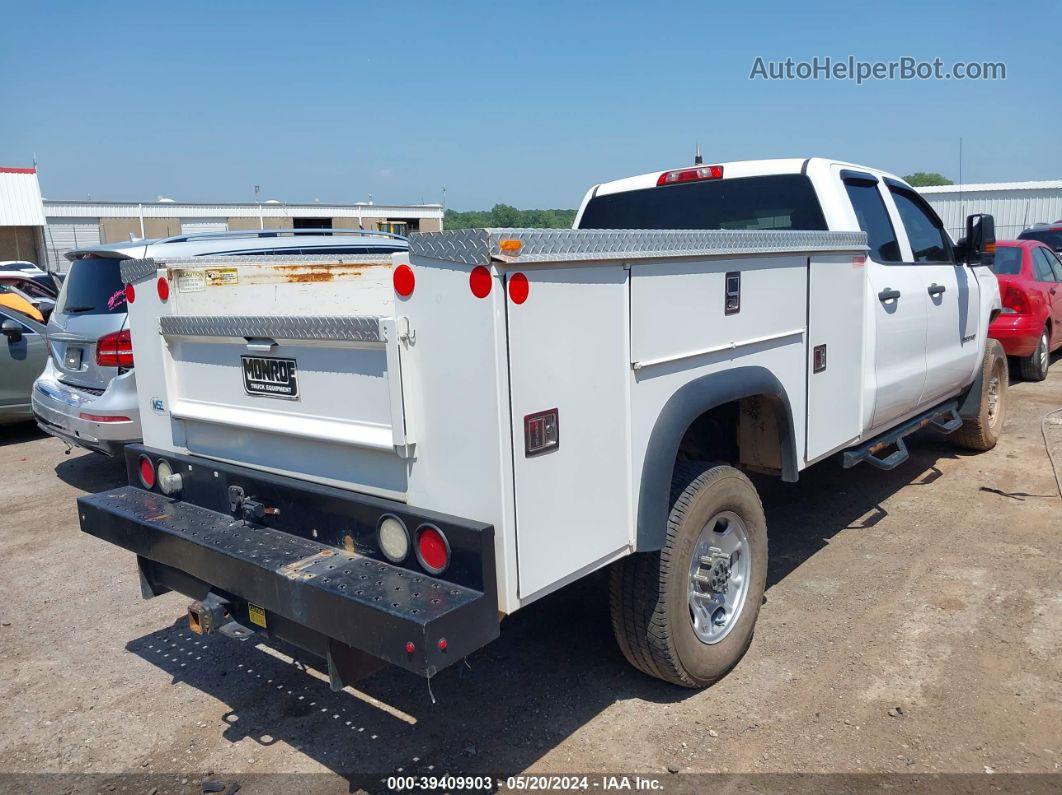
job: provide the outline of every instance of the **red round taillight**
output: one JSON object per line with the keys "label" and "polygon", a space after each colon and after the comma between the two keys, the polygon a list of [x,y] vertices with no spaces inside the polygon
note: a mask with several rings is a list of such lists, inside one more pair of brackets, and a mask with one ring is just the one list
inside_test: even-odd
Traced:
{"label": "red round taillight", "polygon": [[145,488],[150,489],[154,488],[156,480],[156,472],[153,462],[145,455],[139,456],[139,473],[140,479]]}
{"label": "red round taillight", "polygon": [[512,301],[516,304],[521,304],[525,302],[529,293],[529,284],[527,278],[523,273],[517,272],[510,277],[509,284],[509,295]]}
{"label": "red round taillight", "polygon": [[484,298],[489,295],[492,287],[492,280],[490,272],[485,266],[476,266],[471,272],[469,278],[469,283],[471,291],[476,298]]}
{"label": "red round taillight", "polygon": [[157,282],[157,290],[160,300],[164,302],[168,300],[170,293],[170,288],[168,280],[164,277],[160,277]]}
{"label": "red round taillight", "polygon": [[450,549],[449,544],[442,532],[436,527],[432,525],[423,525],[418,529],[417,542],[417,558],[421,565],[431,574],[440,574],[448,567],[450,556]]}
{"label": "red round taillight", "polygon": [[124,292],[127,303],[133,303],[135,299],[135,289],[133,284],[129,283],[125,285]]}
{"label": "red round taillight", "polygon": [[411,268],[407,265],[400,265],[394,270],[393,277],[393,283],[396,293],[402,297],[408,297],[413,293],[415,286],[415,277]]}

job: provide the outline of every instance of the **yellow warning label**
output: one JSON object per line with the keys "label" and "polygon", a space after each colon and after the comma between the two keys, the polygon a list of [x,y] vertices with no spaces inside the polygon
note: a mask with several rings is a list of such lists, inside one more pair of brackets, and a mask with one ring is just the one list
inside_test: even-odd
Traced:
{"label": "yellow warning label", "polygon": [[207,281],[212,286],[228,286],[238,284],[238,269],[234,267],[229,268],[211,269],[206,271]]}
{"label": "yellow warning label", "polygon": [[267,627],[266,615],[265,610],[261,607],[251,603],[248,603],[248,609],[250,621],[259,626],[265,628]]}

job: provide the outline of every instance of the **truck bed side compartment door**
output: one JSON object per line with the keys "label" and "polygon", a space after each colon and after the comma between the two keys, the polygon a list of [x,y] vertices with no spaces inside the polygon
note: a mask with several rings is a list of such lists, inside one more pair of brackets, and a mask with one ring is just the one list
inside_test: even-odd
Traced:
{"label": "truck bed side compartment door", "polygon": [[808,275],[808,383],[806,460],[812,461],[857,439],[862,431],[863,341],[866,267],[865,256],[819,256],[809,258]]}
{"label": "truck bed side compartment door", "polygon": [[[565,266],[553,268],[544,265],[507,275],[507,303],[518,566],[520,599],[525,599],[628,547],[632,534],[630,490],[628,395],[630,369],[627,271],[621,266]],[[556,410],[556,428],[549,427],[546,415]],[[557,431],[559,444],[548,445],[549,438]]]}

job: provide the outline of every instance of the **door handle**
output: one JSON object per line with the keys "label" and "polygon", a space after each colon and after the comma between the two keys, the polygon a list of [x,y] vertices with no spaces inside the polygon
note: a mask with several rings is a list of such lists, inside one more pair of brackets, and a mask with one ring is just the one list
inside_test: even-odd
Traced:
{"label": "door handle", "polygon": [[946,286],[933,283],[928,289],[929,296],[935,296],[943,294],[946,290]]}
{"label": "door handle", "polygon": [[880,301],[884,302],[897,299],[901,296],[901,291],[894,289],[886,288],[878,293],[878,297]]}

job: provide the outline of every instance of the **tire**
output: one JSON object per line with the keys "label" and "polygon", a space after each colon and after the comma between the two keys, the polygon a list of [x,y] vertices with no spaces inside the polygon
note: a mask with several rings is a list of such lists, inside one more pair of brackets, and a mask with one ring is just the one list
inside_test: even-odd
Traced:
{"label": "tire", "polygon": [[1028,357],[1023,357],[1018,360],[1020,373],[1023,380],[1039,382],[1047,378],[1050,354],[1048,328],[1044,328],[1035,351]]}
{"label": "tire", "polygon": [[953,438],[958,445],[964,448],[977,451],[987,451],[995,446],[1001,433],[1006,417],[1008,374],[1007,360],[1001,345],[997,340],[989,339],[982,365],[978,414],[965,420],[961,428],[956,431]]}
{"label": "tire", "polygon": [[[750,645],[765,587],[768,554],[767,531],[762,505],[754,486],[743,473],[730,466],[686,461],[676,463],[664,546],[660,551],[635,553],[614,564],[610,572],[610,599],[613,630],[619,646],[627,660],[640,671],[673,684],[700,689],[715,682],[737,664]],[[729,554],[731,567],[725,595],[690,576],[697,547],[720,560]],[[695,629],[689,589],[692,582],[699,591],[701,630]],[[731,610],[720,615],[708,598],[736,600]],[[743,538],[737,557],[724,550]],[[702,577],[713,573],[699,562],[696,570]],[[703,641],[697,631],[717,637]],[[709,615],[721,616],[717,621],[705,620]],[[707,538],[711,546],[697,544]]]}

